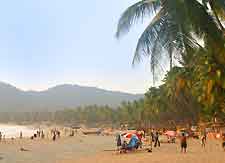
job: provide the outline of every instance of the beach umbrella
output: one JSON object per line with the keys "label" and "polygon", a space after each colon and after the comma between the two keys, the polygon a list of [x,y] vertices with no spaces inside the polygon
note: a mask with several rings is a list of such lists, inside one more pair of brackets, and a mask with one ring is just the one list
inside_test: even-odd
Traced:
{"label": "beach umbrella", "polygon": [[130,138],[128,139],[135,137],[133,138],[138,139],[138,136],[136,134],[132,133],[126,133],[122,135],[124,138]]}
{"label": "beach umbrella", "polygon": [[175,137],[176,136],[176,132],[174,131],[167,131],[163,134],[171,137]]}
{"label": "beach umbrella", "polygon": [[127,133],[123,135],[125,138],[130,138],[134,135],[131,133]]}

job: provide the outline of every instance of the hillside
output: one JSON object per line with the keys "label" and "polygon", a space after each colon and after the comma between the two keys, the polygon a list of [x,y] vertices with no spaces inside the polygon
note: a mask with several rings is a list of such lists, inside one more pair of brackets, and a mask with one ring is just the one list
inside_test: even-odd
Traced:
{"label": "hillside", "polygon": [[34,91],[23,91],[11,85],[4,83],[0,82],[0,112],[12,112],[17,111],[15,112],[26,111],[41,111],[45,110],[52,111],[59,110],[67,108],[74,108],[78,106],[91,105],[108,105],[114,107],[118,106],[122,101],[132,101],[138,99],[142,97],[142,95],[137,95],[119,92],[105,90],[93,87],[86,87],[75,85],[69,85],[67,84],[63,85],[59,85],[40,92]]}

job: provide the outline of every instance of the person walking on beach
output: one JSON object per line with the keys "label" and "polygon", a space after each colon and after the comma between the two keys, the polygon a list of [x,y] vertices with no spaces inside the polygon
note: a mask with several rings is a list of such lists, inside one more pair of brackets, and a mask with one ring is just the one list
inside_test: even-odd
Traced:
{"label": "person walking on beach", "polygon": [[116,141],[117,143],[117,149],[119,152],[121,145],[122,147],[122,144],[121,135],[119,134],[118,133]]}
{"label": "person walking on beach", "polygon": [[53,138],[52,138],[54,142],[56,139],[56,132],[53,133]]}
{"label": "person walking on beach", "polygon": [[20,131],[20,139],[24,138],[23,137],[22,131]]}
{"label": "person walking on beach", "polygon": [[159,148],[160,147],[159,134],[158,130],[155,134],[154,142],[155,141],[154,147],[157,147],[157,144]]}
{"label": "person walking on beach", "polygon": [[44,131],[42,129],[41,134],[41,138],[44,139],[45,135],[44,136]]}
{"label": "person walking on beach", "polygon": [[203,134],[201,136],[201,144],[203,148],[205,148],[206,142],[206,136],[207,135]]}
{"label": "person walking on beach", "polygon": [[181,140],[181,153],[186,153],[187,151],[187,139],[185,133],[182,133]]}
{"label": "person walking on beach", "polygon": [[152,152],[153,138],[150,132],[150,135],[146,138],[148,138],[148,142],[149,146],[148,152]]}

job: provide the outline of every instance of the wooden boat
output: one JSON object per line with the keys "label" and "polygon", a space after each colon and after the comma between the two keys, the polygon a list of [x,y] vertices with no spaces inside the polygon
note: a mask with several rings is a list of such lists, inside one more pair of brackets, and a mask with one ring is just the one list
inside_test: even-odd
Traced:
{"label": "wooden boat", "polygon": [[100,135],[102,131],[99,129],[91,129],[89,130],[84,130],[81,132],[85,135]]}

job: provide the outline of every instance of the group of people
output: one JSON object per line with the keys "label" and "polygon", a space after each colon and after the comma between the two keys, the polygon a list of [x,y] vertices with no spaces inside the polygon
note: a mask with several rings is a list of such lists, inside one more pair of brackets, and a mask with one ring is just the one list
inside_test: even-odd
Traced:
{"label": "group of people", "polygon": [[55,138],[60,138],[60,136],[61,132],[59,130],[55,129],[53,129],[52,131],[51,129],[52,140],[55,141],[57,139]]}
{"label": "group of people", "polygon": [[1,131],[0,133],[0,142],[3,141],[5,141],[5,136]]}
{"label": "group of people", "polygon": [[118,134],[117,137],[117,147],[119,152],[120,150],[120,153],[127,153],[125,152],[130,151],[138,149],[139,147],[142,148],[142,146],[141,137],[140,137],[135,134],[131,137],[129,142],[127,142],[123,136],[124,135]]}
{"label": "group of people", "polygon": [[42,130],[37,130],[33,135],[32,137],[31,135],[31,139],[39,138],[44,139],[45,137],[44,131]]}
{"label": "group of people", "polygon": [[[136,136],[139,138],[133,139],[136,137],[131,137],[129,143],[126,142],[121,134],[120,133],[117,137],[116,141],[117,143],[117,148],[118,150],[123,149],[130,150],[131,148],[129,147],[132,147],[134,149],[138,149],[142,144],[142,137]],[[148,151],[152,152],[152,147],[160,147],[160,133],[159,131],[151,130],[151,131],[148,135],[149,141],[148,139],[149,145],[150,147]],[[180,143],[181,153],[185,153],[187,152],[188,144],[187,140],[189,135],[188,134],[186,131],[184,131],[177,135],[180,140]],[[201,143],[202,148],[205,148],[207,139],[207,133],[204,129],[200,134],[199,138]],[[223,135],[222,136],[222,146],[225,151],[225,134]],[[176,137],[175,136],[170,138],[172,140],[169,142],[175,142]],[[135,144],[137,145],[131,146],[133,140],[134,143],[133,144],[137,143]],[[145,134],[142,135],[145,137]],[[137,135],[139,134],[134,134]],[[135,141],[136,139],[136,143]]]}
{"label": "group of people", "polygon": [[[116,138],[117,148],[120,151],[131,151],[140,148],[142,148],[142,138],[146,136],[144,131],[140,131],[133,134],[130,139],[128,143],[126,140],[127,139],[123,137],[123,134],[118,134]],[[154,143],[154,147],[160,147],[160,140],[159,142],[160,133],[158,131],[152,130],[149,136],[149,143],[150,149],[149,147],[149,152],[153,151],[152,150],[153,143]]]}
{"label": "group of people", "polygon": [[151,138],[150,142],[151,141],[150,143],[152,148],[152,144],[154,143],[154,147],[158,147],[156,146],[160,147],[160,143],[159,139],[160,135],[158,131],[152,130],[150,134]]}

